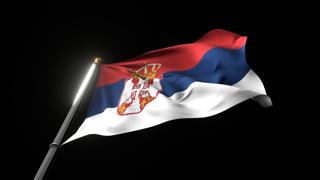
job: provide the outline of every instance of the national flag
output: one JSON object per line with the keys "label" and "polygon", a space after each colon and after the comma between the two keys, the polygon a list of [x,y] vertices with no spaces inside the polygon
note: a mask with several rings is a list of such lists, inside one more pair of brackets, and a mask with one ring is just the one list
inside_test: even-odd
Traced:
{"label": "national flag", "polygon": [[154,126],[175,119],[208,117],[214,115],[248,99],[256,97],[267,97],[266,92],[262,83],[258,76],[252,71],[246,62],[245,51],[246,37],[227,31],[218,29],[211,31],[195,42],[188,44],[179,45],[148,52],[132,59],[118,63],[101,65],[101,67],[95,89],[93,93],[86,119],[74,135],[69,138],[66,142],[91,134],[96,134],[106,136],[115,135],[134,131]]}

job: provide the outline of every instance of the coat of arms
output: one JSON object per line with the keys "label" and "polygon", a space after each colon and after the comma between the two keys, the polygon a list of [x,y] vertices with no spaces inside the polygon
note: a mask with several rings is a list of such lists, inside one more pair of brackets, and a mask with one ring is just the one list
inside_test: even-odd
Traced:
{"label": "coat of arms", "polygon": [[117,111],[119,115],[126,115],[140,113],[146,106],[149,103],[155,99],[160,91],[161,91],[161,87],[160,83],[161,75],[157,73],[162,64],[154,63],[152,64],[146,64],[138,70],[129,70],[131,74],[131,78],[126,81],[120,100],[119,107],[118,105]]}

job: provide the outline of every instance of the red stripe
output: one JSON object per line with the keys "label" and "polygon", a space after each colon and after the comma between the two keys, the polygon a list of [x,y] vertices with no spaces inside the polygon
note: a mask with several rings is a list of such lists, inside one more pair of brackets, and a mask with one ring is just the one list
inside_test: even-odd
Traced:
{"label": "red stripe", "polygon": [[159,69],[158,74],[171,71],[178,71],[190,69],[197,65],[205,53],[209,50],[213,48],[217,48],[238,49],[244,46],[246,41],[246,37],[238,35],[234,33],[228,31],[217,29],[218,30],[213,30],[204,35],[204,36],[194,43],[175,46],[149,52],[146,53],[134,58],[127,61],[111,64],[106,64],[101,66],[99,78],[96,86],[99,87],[114,83],[122,79],[131,77],[130,69],[136,70],[144,66],[145,64],[158,63],[162,64],[162,67]]}

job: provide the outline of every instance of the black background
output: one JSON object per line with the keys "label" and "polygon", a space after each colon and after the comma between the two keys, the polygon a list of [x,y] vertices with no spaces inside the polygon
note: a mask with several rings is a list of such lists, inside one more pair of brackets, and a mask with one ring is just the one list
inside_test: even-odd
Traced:
{"label": "black background", "polygon": [[[9,101],[8,110],[10,126],[4,126],[10,141],[6,149],[10,151],[8,167],[15,172],[10,174],[21,179],[32,179],[36,173],[69,109],[81,81],[95,57],[100,56],[106,64],[129,59],[148,51],[174,45],[193,42],[212,29],[220,28],[248,36],[246,50],[247,62],[263,81],[268,94],[272,99],[275,106],[265,109],[259,106],[256,102],[249,100],[213,117],[172,121],[145,130],[109,137],[90,135],[67,144],[60,149],[46,177],[48,179],[106,179],[177,178],[210,179],[222,174],[226,177],[233,175],[247,177],[272,177],[284,171],[283,167],[291,161],[285,147],[289,139],[283,131],[285,127],[282,118],[281,99],[285,99],[280,83],[284,78],[280,71],[285,61],[281,59],[286,52],[283,45],[289,35],[283,25],[289,24],[292,19],[279,5],[264,3],[250,4],[220,4],[216,2],[198,2],[164,3],[157,2],[141,3],[126,2],[114,3],[106,2],[102,4],[92,3],[57,4],[53,2],[45,4],[31,3],[13,5],[5,17],[7,33],[3,33],[7,41],[9,61],[4,60],[6,65],[2,71],[6,80],[6,87]],[[88,93],[80,107],[66,138],[76,131],[85,118],[90,93]]]}

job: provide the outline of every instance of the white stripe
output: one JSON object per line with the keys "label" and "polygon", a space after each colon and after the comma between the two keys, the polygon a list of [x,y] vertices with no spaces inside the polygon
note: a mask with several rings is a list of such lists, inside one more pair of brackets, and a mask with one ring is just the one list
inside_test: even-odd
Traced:
{"label": "white stripe", "polygon": [[171,120],[185,118],[196,118],[212,116],[225,110],[243,101],[258,95],[266,94],[262,83],[258,76],[251,70],[250,70],[243,79],[236,84],[232,86],[217,84],[197,82],[192,83],[185,91],[176,93],[170,97],[167,97],[160,93],[157,98],[148,104],[140,113],[131,115],[119,116],[117,112],[117,108],[108,108],[103,112],[101,113],[86,119],[76,133],[65,142],[66,143],[78,138],[91,134],[95,134],[107,136],[125,133],[151,127],[165,122]]}

